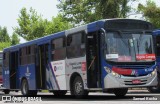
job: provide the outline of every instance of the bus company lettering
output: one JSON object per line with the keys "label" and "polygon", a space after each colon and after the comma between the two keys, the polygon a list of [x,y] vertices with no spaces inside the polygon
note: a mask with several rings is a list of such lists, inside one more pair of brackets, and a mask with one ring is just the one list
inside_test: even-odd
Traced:
{"label": "bus company lettering", "polygon": [[73,67],[71,68],[74,70],[82,69],[80,70],[84,71],[86,70],[86,62],[78,62],[76,63],[72,63],[68,64]]}
{"label": "bus company lettering", "polygon": [[53,65],[62,65],[64,63],[60,62],[54,62]]}
{"label": "bus company lettering", "polygon": [[137,60],[155,60],[155,54],[137,54],[136,57]]}
{"label": "bus company lettering", "polygon": [[153,68],[148,68],[150,69],[145,69],[145,72],[149,72],[153,71]]}

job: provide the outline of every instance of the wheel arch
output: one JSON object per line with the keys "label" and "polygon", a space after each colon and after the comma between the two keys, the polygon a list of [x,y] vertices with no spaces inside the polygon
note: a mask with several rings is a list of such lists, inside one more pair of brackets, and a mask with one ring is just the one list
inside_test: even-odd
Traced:
{"label": "wheel arch", "polygon": [[81,76],[78,72],[74,72],[74,74],[73,72],[70,78],[69,85],[70,90],[71,90],[72,84],[75,78],[79,76],[82,80],[82,77]]}
{"label": "wheel arch", "polygon": [[28,83],[28,81],[26,77],[22,77],[20,83],[20,88],[22,84],[23,79],[24,80],[27,80]]}

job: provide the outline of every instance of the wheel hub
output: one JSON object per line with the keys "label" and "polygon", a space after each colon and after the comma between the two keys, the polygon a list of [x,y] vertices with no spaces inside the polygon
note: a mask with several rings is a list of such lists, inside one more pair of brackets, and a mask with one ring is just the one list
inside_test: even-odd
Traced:
{"label": "wheel hub", "polygon": [[82,91],[82,83],[81,82],[77,82],[75,85],[75,90],[77,94],[80,94]]}

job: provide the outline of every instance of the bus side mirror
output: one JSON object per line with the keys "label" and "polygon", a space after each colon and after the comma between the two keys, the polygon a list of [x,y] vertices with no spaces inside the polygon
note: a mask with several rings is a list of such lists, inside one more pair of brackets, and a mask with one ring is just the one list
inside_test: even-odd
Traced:
{"label": "bus side mirror", "polygon": [[100,30],[101,43],[101,45],[103,45],[104,46],[106,42],[105,43],[106,32],[102,27]]}

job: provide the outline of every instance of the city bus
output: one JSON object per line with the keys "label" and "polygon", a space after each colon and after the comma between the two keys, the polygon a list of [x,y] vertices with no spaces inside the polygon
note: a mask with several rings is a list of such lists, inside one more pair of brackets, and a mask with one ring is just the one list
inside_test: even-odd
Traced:
{"label": "city bus", "polygon": [[153,36],[154,40],[154,44],[156,57],[157,70],[157,74],[158,82],[157,86],[151,87],[148,88],[149,91],[153,93],[160,93],[160,28],[159,30],[154,30],[153,33],[154,38]]}
{"label": "city bus", "polygon": [[22,94],[26,96],[29,95],[36,95],[38,91],[47,90],[55,95],[65,95],[67,91],[71,93],[71,95],[78,97],[82,97],[86,96],[90,92],[100,91],[103,92],[109,92],[113,93],[117,96],[125,96],[129,88],[142,87],[149,87],[157,85],[157,78],[154,47],[153,46],[153,40],[152,36],[153,27],[151,23],[145,21],[134,19],[105,19],[90,23],[85,25],[49,35],[44,37],[21,44],[9,47],[3,50],[3,84],[6,91],[15,90],[21,90]]}

